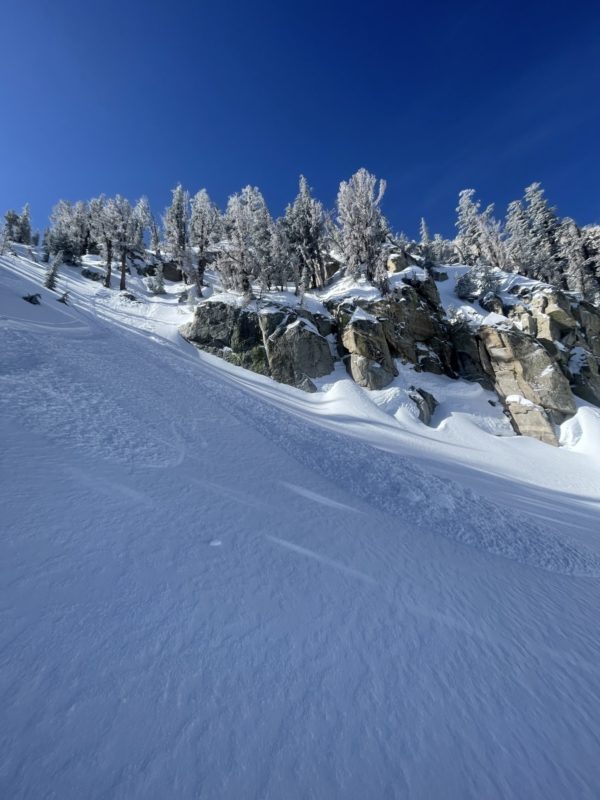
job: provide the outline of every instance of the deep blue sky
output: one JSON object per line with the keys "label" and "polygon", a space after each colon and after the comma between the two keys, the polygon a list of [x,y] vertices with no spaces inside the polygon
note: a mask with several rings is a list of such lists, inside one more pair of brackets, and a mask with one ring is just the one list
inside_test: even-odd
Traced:
{"label": "deep blue sky", "polygon": [[204,186],[220,205],[247,182],[261,187],[274,215],[295,195],[298,173],[303,172],[325,205],[333,205],[339,181],[363,165],[389,182],[384,208],[394,228],[416,235],[420,215],[425,215],[432,229],[452,233],[457,192],[462,188],[475,187],[484,203],[495,201],[500,211],[533,180],[541,180],[560,212],[583,223],[600,222],[600,2],[406,2],[310,0],[306,2],[151,0],[8,0],[3,5],[0,56],[0,210],[31,202],[35,224],[42,226],[54,201],[121,192],[132,199],[146,193],[157,211],[167,204],[172,186],[179,180],[193,192]]}

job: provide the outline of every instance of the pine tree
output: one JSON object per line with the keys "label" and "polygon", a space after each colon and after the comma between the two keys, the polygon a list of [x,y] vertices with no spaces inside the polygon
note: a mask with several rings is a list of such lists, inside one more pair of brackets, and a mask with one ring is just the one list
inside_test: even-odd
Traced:
{"label": "pine tree", "polygon": [[420,245],[425,261],[430,261],[432,258],[432,252],[431,239],[428,227],[425,218],[421,217],[419,229],[420,237]]}
{"label": "pine tree", "polygon": [[317,288],[323,285],[326,277],[324,264],[325,246],[326,215],[322,204],[312,196],[307,182],[303,175],[299,178],[299,193],[293,202],[287,206],[282,223],[289,249],[288,254],[290,271],[297,281],[301,282],[305,289]]}
{"label": "pine tree", "polygon": [[100,247],[105,260],[106,268],[106,273],[104,283],[105,288],[110,288],[111,284],[113,252],[114,252],[113,240],[117,224],[116,211],[113,202],[109,200],[103,195],[91,200],[89,204],[90,212],[90,220],[92,235],[98,243]]}
{"label": "pine tree", "polygon": [[30,245],[31,243],[31,229],[30,208],[28,203],[25,205],[19,218],[18,229],[18,240],[21,244]]}
{"label": "pine tree", "polygon": [[89,240],[90,225],[88,208],[86,203],[80,201],[74,205],[68,201],[60,200],[53,209],[51,215],[51,228],[48,238],[48,246],[51,253],[62,252],[63,260],[67,263],[75,263],[86,250]]}
{"label": "pine tree", "polygon": [[348,273],[354,278],[364,275],[368,281],[381,283],[387,276],[384,260],[384,246],[389,234],[389,227],[380,207],[386,186],[385,181],[380,180],[378,185],[377,178],[362,167],[349,181],[343,181],[340,185],[337,198],[337,220],[339,227],[339,242]]}
{"label": "pine tree", "polygon": [[153,218],[147,197],[143,196],[138,201],[133,209],[133,214],[131,232],[131,245],[132,253],[143,258],[145,251],[145,235],[147,230],[151,230],[151,227]]}
{"label": "pine tree", "polygon": [[158,261],[155,266],[155,275],[148,280],[148,287],[153,294],[162,295],[166,293],[164,281],[163,268],[162,262]]}
{"label": "pine tree", "polygon": [[264,288],[270,289],[274,286],[278,287],[280,291],[284,291],[286,287],[290,273],[290,255],[291,247],[288,238],[287,229],[283,222],[283,219],[279,219],[273,224],[270,245],[270,252],[268,264],[261,272],[261,283]]}
{"label": "pine tree", "polygon": [[458,215],[456,225],[458,233],[456,240],[456,245],[461,262],[469,266],[473,266],[477,263],[480,253],[480,225],[479,221],[480,203],[474,200],[475,189],[465,189],[460,192],[458,205],[456,210]]}
{"label": "pine tree", "polygon": [[512,269],[525,274],[530,270],[533,261],[527,216],[521,201],[512,201],[507,208],[505,227],[508,266]]}
{"label": "pine tree", "polygon": [[126,291],[127,258],[133,255],[139,242],[139,221],[134,209],[128,200],[120,195],[118,195],[109,202],[113,223],[113,242],[120,259],[120,291]]}
{"label": "pine tree", "polygon": [[252,279],[259,279],[263,269],[268,269],[271,255],[271,242],[273,223],[262,195],[256,187],[247,186],[239,193],[229,198],[223,221],[226,240],[216,262],[216,267],[224,287],[251,295]]}
{"label": "pine tree", "polygon": [[197,264],[193,271],[199,297],[201,297],[204,283],[204,275],[208,260],[209,247],[214,243],[218,237],[221,225],[221,218],[218,208],[211,200],[206,190],[202,189],[193,197],[191,205],[190,234],[190,244],[196,249],[197,259]]}
{"label": "pine tree", "polygon": [[63,263],[62,252],[57,252],[53,256],[46,271],[44,284],[45,288],[53,291],[56,289],[58,272],[59,266]]}
{"label": "pine tree", "polygon": [[6,212],[5,217],[5,228],[7,240],[18,243],[19,239],[19,233],[20,219],[18,213],[11,209]]}
{"label": "pine tree", "polygon": [[525,209],[529,239],[528,245],[532,260],[530,269],[533,276],[552,283],[560,281],[560,260],[558,248],[558,239],[560,224],[559,218],[544,196],[544,191],[539,183],[534,183],[525,189]]}
{"label": "pine tree", "polygon": [[8,229],[6,225],[0,227],[0,256],[4,255],[7,251],[9,247],[9,242],[10,242],[8,234]]}
{"label": "pine tree", "polygon": [[189,195],[179,183],[172,191],[172,201],[170,206],[166,209],[163,221],[165,241],[172,259],[187,278],[184,268],[186,267],[189,244]]}

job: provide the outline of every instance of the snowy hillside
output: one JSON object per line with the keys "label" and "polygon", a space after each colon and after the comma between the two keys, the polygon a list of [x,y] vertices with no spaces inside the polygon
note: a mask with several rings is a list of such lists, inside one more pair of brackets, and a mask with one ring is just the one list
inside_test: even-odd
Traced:
{"label": "snowy hillside", "polygon": [[[415,378],[408,367],[385,389],[369,392],[350,380],[341,364],[310,395],[201,352],[182,339],[177,329],[192,318],[192,309],[178,301],[182,286],[167,282],[167,295],[150,295],[141,277],[127,279],[135,302],[64,266],[58,288],[70,292],[67,306],[42,287],[43,267],[23,255],[0,257],[0,351],[3,531],[1,556],[0,797],[221,798],[596,798],[600,792],[600,635],[600,411],[581,401],[576,415],[561,425],[559,449],[514,434],[489,391],[442,375],[420,374],[440,403],[428,427],[419,421],[405,393]],[[29,293],[41,294],[40,306],[23,301]]]}

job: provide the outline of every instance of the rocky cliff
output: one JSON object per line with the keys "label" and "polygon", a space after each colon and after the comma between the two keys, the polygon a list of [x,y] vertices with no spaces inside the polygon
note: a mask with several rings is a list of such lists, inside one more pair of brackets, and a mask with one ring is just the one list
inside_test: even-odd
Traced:
{"label": "rocky cliff", "polygon": [[[244,303],[230,296],[217,295],[197,305],[192,321],[179,329],[183,337],[197,346],[228,361],[306,391],[316,391],[315,379],[328,375],[340,361],[357,384],[372,391],[391,385],[405,364],[415,372],[428,372],[478,383],[496,392],[515,431],[557,446],[556,426],[576,412],[576,396],[600,407],[600,309],[559,290],[529,281],[472,302],[479,312],[471,318],[458,315],[449,318],[441,302],[437,282],[446,280],[445,272],[408,268],[394,274],[389,295],[375,292],[330,291],[305,306],[292,298]],[[428,422],[437,401],[420,387],[410,387],[422,421]]]}

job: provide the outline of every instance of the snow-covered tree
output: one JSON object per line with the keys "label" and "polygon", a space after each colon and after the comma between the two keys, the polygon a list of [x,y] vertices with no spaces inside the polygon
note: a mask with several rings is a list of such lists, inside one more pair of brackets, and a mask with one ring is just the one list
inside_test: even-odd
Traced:
{"label": "snow-covered tree", "polygon": [[53,255],[50,261],[45,275],[44,286],[48,289],[53,291],[56,289],[58,272],[59,267],[63,262],[62,253],[58,252]]}
{"label": "snow-covered tree", "polygon": [[526,272],[533,260],[527,215],[521,201],[512,201],[507,208],[505,226],[506,246],[508,266],[512,269],[521,272]]}
{"label": "snow-covered tree", "polygon": [[31,229],[30,208],[28,203],[26,203],[19,218],[18,231],[18,241],[22,244],[28,245],[31,244]]}
{"label": "snow-covered tree", "polygon": [[558,237],[560,225],[560,221],[555,212],[554,208],[550,206],[544,195],[544,191],[539,183],[532,183],[525,191],[526,212],[528,224],[529,246],[532,259],[530,269],[534,276],[554,283],[556,279],[559,268]]}
{"label": "snow-covered tree", "polygon": [[116,210],[112,201],[110,201],[103,195],[91,200],[89,204],[90,214],[90,221],[93,238],[97,241],[105,260],[106,270],[104,283],[105,287],[110,288],[111,284],[113,254],[114,252],[114,240],[117,221]]}
{"label": "snow-covered tree", "polygon": [[297,277],[305,289],[321,287],[325,281],[325,248],[326,216],[323,206],[318,200],[312,197],[309,186],[304,176],[300,176],[298,194],[294,201],[287,206],[282,222],[283,230],[288,246],[289,269],[291,274]]}
{"label": "snow-covered tree", "polygon": [[[268,290],[275,286],[283,292],[289,279],[295,279],[296,275],[291,268],[290,259],[291,246],[288,237],[288,230],[281,218],[273,223],[270,244],[269,262],[262,269],[260,275],[261,285]],[[296,286],[300,282],[295,280]]]}
{"label": "snow-covered tree", "polygon": [[217,258],[216,267],[225,288],[250,293],[253,279],[259,279],[262,270],[268,268],[271,255],[271,242],[273,223],[263,197],[258,188],[247,186],[240,192],[229,198],[223,221],[225,239],[222,249]]}
{"label": "snow-covered tree", "polygon": [[0,256],[4,255],[8,251],[10,240],[8,234],[8,229],[6,225],[0,226]]}
{"label": "snow-covered tree", "polygon": [[20,218],[18,213],[12,209],[9,209],[4,216],[5,222],[5,228],[7,241],[18,242],[19,234]]}
{"label": "snow-covered tree", "polygon": [[389,234],[389,227],[380,207],[386,186],[385,181],[379,180],[365,169],[362,168],[347,181],[343,181],[340,185],[337,198],[337,220],[339,227],[339,243],[348,273],[355,278],[364,275],[369,281],[384,285],[387,277],[385,244]]}
{"label": "snow-covered tree", "polygon": [[150,237],[150,247],[157,257],[160,257],[160,246],[161,242],[160,225],[152,213],[149,223]]}
{"label": "snow-covered tree", "polygon": [[139,227],[140,223],[137,211],[126,198],[118,194],[116,197],[108,201],[111,219],[113,220],[113,243],[120,260],[120,290],[125,292],[126,288],[127,259],[135,254],[139,244]]}
{"label": "snow-covered tree", "polygon": [[152,219],[153,219],[148,200],[144,195],[137,202],[133,209],[131,225],[131,240],[130,244],[132,253],[142,258],[145,252],[145,234],[147,230],[151,230]]}
{"label": "snow-covered tree", "polygon": [[163,268],[162,262],[160,260],[155,263],[155,275],[149,278],[148,285],[149,290],[154,294],[161,295],[166,293],[164,281]]}
{"label": "snow-covered tree", "polygon": [[479,200],[475,200],[475,190],[467,189],[459,192],[459,200],[457,211],[458,216],[456,225],[458,232],[455,243],[461,262],[470,266],[486,265],[503,269],[506,265],[506,250],[504,245],[502,223],[493,217],[494,205],[489,205],[482,212]]}
{"label": "snow-covered tree", "polygon": [[586,240],[585,232],[580,229],[572,219],[566,218],[561,221],[558,237],[559,258],[565,264],[562,276],[562,283],[563,287],[596,304],[600,303],[600,274],[597,270],[598,262],[593,256]]}
{"label": "snow-covered tree", "polygon": [[432,243],[429,231],[425,218],[421,217],[419,229],[420,241],[421,250],[426,261],[430,261],[432,258]]}
{"label": "snow-covered tree", "polygon": [[190,242],[196,253],[196,264],[192,269],[199,296],[202,297],[202,288],[204,284],[204,274],[209,260],[208,255],[210,246],[218,239],[221,226],[221,216],[217,207],[211,200],[206,190],[202,188],[193,198],[191,204],[190,235]]}
{"label": "snow-covered tree", "polygon": [[474,200],[475,192],[473,188],[460,191],[458,205],[456,210],[458,215],[456,224],[457,232],[456,245],[461,262],[472,267],[477,263],[480,253],[480,224],[479,220],[480,208],[480,202]]}
{"label": "snow-covered tree", "polygon": [[51,227],[48,239],[48,244],[50,253],[62,252],[64,261],[71,264],[82,256],[86,251],[90,241],[90,228],[89,211],[86,203],[79,201],[74,204],[68,201],[60,200],[53,209],[50,217]]}
{"label": "snow-covered tree", "polygon": [[180,183],[172,191],[172,203],[166,210],[163,219],[163,226],[166,246],[172,259],[187,278],[186,268],[189,262],[189,194],[183,188]]}

